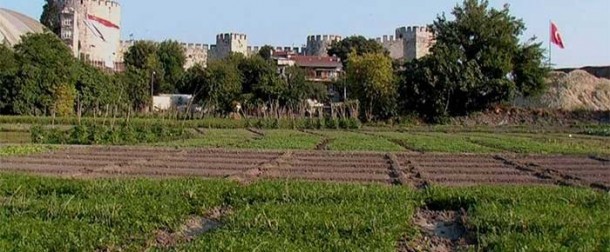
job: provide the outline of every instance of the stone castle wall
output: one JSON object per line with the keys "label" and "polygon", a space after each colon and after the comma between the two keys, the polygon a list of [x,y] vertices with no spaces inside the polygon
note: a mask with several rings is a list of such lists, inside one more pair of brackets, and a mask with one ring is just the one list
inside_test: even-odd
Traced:
{"label": "stone castle wall", "polygon": [[[198,64],[205,67],[207,66],[208,58],[208,54],[210,50],[210,46],[206,44],[196,43],[180,43],[184,49],[186,60],[184,68],[187,69]],[[121,44],[119,52],[120,57],[119,58],[120,62],[124,62],[124,55],[135,42],[135,41],[131,40],[129,41],[121,41]]]}
{"label": "stone castle wall", "polygon": [[[188,68],[198,64],[205,66],[211,61],[223,59],[227,57],[232,53],[240,53],[246,56],[250,56],[258,53],[263,46],[252,46],[248,45],[248,38],[246,34],[236,33],[225,33],[216,35],[216,44],[212,45],[203,44],[181,43],[185,49],[187,60],[184,68]],[[429,49],[433,44],[433,37],[426,27],[412,26],[414,27],[401,27],[395,30],[395,35],[387,35],[377,39],[376,41],[389,51],[391,58],[406,61],[423,57],[429,53]],[[341,41],[343,37],[336,35],[311,35],[307,37],[306,45],[301,47],[291,46],[277,46],[273,47],[275,51],[288,51],[299,55],[322,56],[328,56],[328,50],[332,43]],[[125,53],[132,42],[122,42],[120,53],[121,56]]]}
{"label": "stone castle wall", "polygon": [[410,27],[403,27],[397,28],[394,35],[386,35],[381,38],[377,38],[376,41],[382,45],[385,49],[389,51],[392,58],[397,60],[408,61],[426,56],[434,42],[432,33],[425,27],[417,26],[412,26]]}
{"label": "stone castle wall", "polygon": [[227,57],[232,53],[240,53],[244,55],[249,55],[248,48],[248,40],[246,34],[236,33],[226,33],[222,34],[218,34],[216,37],[216,45],[212,46],[209,54],[209,60],[214,60],[223,59]]}
{"label": "stone castle wall", "polygon": [[332,44],[332,43],[341,41],[342,37],[338,35],[311,35],[307,37],[307,42],[304,54],[310,56],[328,56],[328,50]]}
{"label": "stone castle wall", "polygon": [[[107,0],[59,0],[58,2],[62,11],[60,15],[60,20],[62,28],[61,37],[68,45],[72,50],[75,56],[90,62],[104,62],[106,66],[110,68],[123,57],[120,55],[121,43],[120,35],[121,17],[121,6],[117,1]],[[109,22],[116,27],[112,27],[103,25],[99,22],[93,21],[94,19],[98,19]]]}

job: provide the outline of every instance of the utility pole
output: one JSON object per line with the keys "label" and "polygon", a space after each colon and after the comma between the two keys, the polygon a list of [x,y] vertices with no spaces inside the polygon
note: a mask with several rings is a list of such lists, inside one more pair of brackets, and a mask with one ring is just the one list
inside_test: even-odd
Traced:
{"label": "utility pole", "polygon": [[152,71],[151,77],[150,88],[151,103],[150,108],[150,113],[153,113],[154,105],[154,80],[156,75],[156,71]]}

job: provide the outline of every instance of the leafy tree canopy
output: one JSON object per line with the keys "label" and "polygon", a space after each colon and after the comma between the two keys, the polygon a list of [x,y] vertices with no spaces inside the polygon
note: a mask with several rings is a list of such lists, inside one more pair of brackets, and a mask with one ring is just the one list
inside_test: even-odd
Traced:
{"label": "leafy tree canopy", "polygon": [[164,76],[162,83],[160,83],[159,92],[162,93],[174,93],[177,91],[176,88],[177,83],[181,80],[184,73],[184,66],[186,62],[186,58],[185,51],[181,44],[176,41],[169,40],[163,42],[158,45],[157,55],[160,63],[163,68]]}
{"label": "leafy tree canopy", "polygon": [[396,79],[393,71],[392,60],[386,55],[382,53],[368,53],[360,55],[354,52],[348,56],[346,75],[350,91],[356,96],[360,103],[361,108],[366,121],[377,119],[386,119],[395,115],[397,90]]}
{"label": "leafy tree canopy", "polygon": [[262,58],[266,60],[270,60],[273,54],[274,50],[274,48],[273,47],[269,45],[264,45],[266,46],[261,47],[258,53],[258,55],[262,57]]}
{"label": "leafy tree canopy", "polygon": [[452,11],[455,20],[446,19],[445,15],[439,16],[430,28],[437,39],[429,56],[406,64],[403,76],[404,82],[401,89],[402,108],[406,111],[416,111],[432,120],[451,115],[460,115],[483,109],[495,103],[509,100],[517,94],[532,95],[542,92],[545,88],[544,79],[548,71],[543,64],[543,50],[540,43],[534,43],[533,39],[525,43],[519,42],[525,28],[523,21],[511,15],[507,6],[500,10],[489,7],[488,1],[466,0]]}
{"label": "leafy tree canopy", "polygon": [[61,10],[59,5],[56,0],[47,0],[43,7],[43,11],[40,18],[40,22],[45,26],[51,31],[58,36],[60,36],[61,30],[60,18],[60,14]]}
{"label": "leafy tree canopy", "polygon": [[55,34],[49,33],[42,33],[40,34],[29,34],[22,37],[22,42],[15,46],[15,51],[16,59],[19,63],[19,68],[16,75],[14,92],[16,93],[13,104],[13,112],[20,114],[30,114],[34,112],[45,113],[63,113],[72,110],[74,101],[74,83],[75,77],[73,69],[75,64],[75,60],[70,50]]}
{"label": "leafy tree canopy", "polygon": [[383,48],[381,44],[372,39],[368,39],[363,36],[352,36],[346,38],[341,41],[333,43],[331,47],[328,51],[328,55],[331,56],[335,55],[339,57],[343,62],[345,67],[351,53],[355,51],[355,55],[361,56],[365,54],[372,53],[379,53],[389,55],[389,52]]}

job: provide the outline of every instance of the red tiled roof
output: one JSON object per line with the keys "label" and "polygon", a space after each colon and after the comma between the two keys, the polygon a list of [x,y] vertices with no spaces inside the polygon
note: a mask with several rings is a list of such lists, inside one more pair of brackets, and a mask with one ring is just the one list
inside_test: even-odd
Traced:
{"label": "red tiled roof", "polygon": [[289,58],[295,61],[296,65],[302,67],[312,67],[333,68],[341,68],[342,64],[341,60],[337,57],[330,57],[312,56],[308,56],[297,55],[289,57]]}

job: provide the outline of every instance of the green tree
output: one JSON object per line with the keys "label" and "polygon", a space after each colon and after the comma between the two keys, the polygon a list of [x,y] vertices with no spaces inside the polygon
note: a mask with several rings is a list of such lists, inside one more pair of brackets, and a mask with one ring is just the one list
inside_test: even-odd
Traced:
{"label": "green tree", "polygon": [[274,50],[274,48],[273,47],[269,45],[264,45],[266,46],[261,47],[258,53],[258,55],[262,57],[262,58],[266,60],[270,60],[273,54]]}
{"label": "green tree", "polygon": [[127,92],[127,98],[130,103],[132,109],[139,111],[143,111],[152,105],[152,98],[150,92],[150,80],[151,82],[150,72],[145,69],[140,69],[132,66],[128,66],[125,72],[121,74],[120,78],[120,82],[124,83],[125,89]]}
{"label": "green tree", "polygon": [[150,41],[137,41],[131,46],[130,46],[124,56],[124,62],[126,66],[131,66],[140,69],[145,69],[147,66],[148,58],[152,57],[156,57],[158,48],[154,42]]}
{"label": "green tree", "polygon": [[113,75],[107,74],[102,71],[83,62],[79,62],[77,69],[77,79],[76,83],[77,97],[77,101],[83,114],[96,112],[100,112],[105,107],[112,108],[116,105],[123,103],[125,99],[123,87],[121,82],[117,81],[117,75]]}
{"label": "green tree", "polygon": [[284,78],[286,82],[287,88],[282,96],[282,103],[295,109],[307,99],[314,99],[319,101],[323,101],[327,100],[328,92],[325,84],[308,82],[306,79],[304,70],[296,66],[287,67]]}
{"label": "green tree", "polygon": [[389,52],[382,47],[382,45],[377,42],[373,39],[368,39],[363,36],[351,36],[346,38],[341,41],[333,43],[331,47],[328,51],[328,55],[331,56],[335,55],[340,58],[343,62],[344,66],[348,65],[347,64],[348,58],[351,53],[355,51],[355,55],[361,56],[365,54],[374,53],[380,53],[384,54],[389,55]]}
{"label": "green tree", "polygon": [[240,73],[236,65],[226,60],[223,60],[210,63],[206,69],[199,65],[189,68],[184,76],[180,89],[184,93],[193,94],[194,98],[194,102],[202,105],[211,110],[222,114],[226,114],[232,111],[233,102],[237,101],[240,94],[242,86]]}
{"label": "green tree", "polygon": [[129,81],[130,88],[139,87],[143,89],[136,92],[137,99],[132,100],[135,109],[144,109],[146,100],[150,103],[150,98],[145,98],[141,96],[145,94],[150,95],[150,86],[152,81],[153,89],[153,94],[158,94],[162,91],[161,86],[165,81],[165,73],[163,65],[158,54],[158,47],[154,42],[148,41],[136,41],[127,51],[124,56],[124,60],[127,72],[126,76]]}
{"label": "green tree", "polygon": [[47,0],[43,7],[43,11],[40,18],[40,22],[45,26],[51,31],[59,37],[61,32],[60,15],[61,10],[57,0]]}
{"label": "green tree", "polygon": [[40,34],[29,34],[22,37],[22,42],[15,46],[15,53],[19,68],[16,75],[15,86],[15,98],[13,103],[13,112],[19,114],[33,114],[38,112],[47,114],[54,113],[59,113],[59,115],[64,115],[69,112],[68,106],[73,108],[74,100],[74,70],[75,60],[70,50],[56,35],[49,33],[42,33]]}
{"label": "green tree", "polygon": [[386,119],[395,115],[397,92],[397,82],[393,71],[391,58],[382,53],[367,53],[362,55],[358,55],[354,52],[348,56],[346,73],[350,91],[357,97],[361,105],[362,114],[365,121],[369,121],[377,119]]}
{"label": "green tree", "polygon": [[548,71],[543,65],[543,51],[540,43],[533,43],[532,40],[522,44],[519,38],[525,29],[523,21],[510,15],[508,5],[500,10],[489,8],[488,1],[467,0],[460,6],[456,6],[452,13],[456,18],[450,21],[443,15],[438,17],[430,27],[436,38],[436,43],[431,49],[431,54],[424,58],[406,64],[401,91],[402,108],[406,111],[415,111],[433,121],[446,116],[461,115],[486,108],[495,103],[511,100],[517,93],[528,95],[540,94],[545,88],[544,79]]}
{"label": "green tree", "polygon": [[212,62],[206,70],[207,80],[203,88],[203,100],[208,102],[204,102],[207,106],[215,108],[219,112],[224,112],[224,113],[232,111],[232,103],[236,101],[241,93],[242,89],[242,83],[241,85],[242,78],[236,65],[219,62]]}
{"label": "green tree", "polygon": [[8,113],[12,113],[12,109],[11,105],[16,94],[14,93],[15,89],[15,79],[18,69],[18,63],[12,50],[6,46],[0,43],[0,113],[4,114]]}
{"label": "green tree", "polygon": [[280,98],[286,87],[285,82],[282,81],[277,73],[277,67],[273,62],[268,61],[257,55],[248,58],[230,57],[228,61],[238,61],[237,65],[242,77],[242,89],[244,93],[249,94],[253,97],[254,101],[250,101],[253,103],[260,103],[276,101]]}
{"label": "green tree", "polygon": [[159,43],[157,52],[158,58],[163,69],[164,74],[163,79],[159,86],[159,93],[174,93],[177,91],[176,86],[181,79],[184,72],[184,67],[186,60],[185,50],[181,44],[175,41],[169,40]]}

